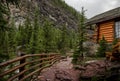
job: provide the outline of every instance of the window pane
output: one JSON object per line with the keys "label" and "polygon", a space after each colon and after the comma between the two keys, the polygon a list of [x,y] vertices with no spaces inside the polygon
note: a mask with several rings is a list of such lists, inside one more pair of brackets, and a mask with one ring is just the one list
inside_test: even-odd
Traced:
{"label": "window pane", "polygon": [[116,38],[120,38],[120,21],[117,21],[115,24],[115,30]]}
{"label": "window pane", "polygon": [[116,22],[115,25],[116,27],[118,24],[118,22]]}

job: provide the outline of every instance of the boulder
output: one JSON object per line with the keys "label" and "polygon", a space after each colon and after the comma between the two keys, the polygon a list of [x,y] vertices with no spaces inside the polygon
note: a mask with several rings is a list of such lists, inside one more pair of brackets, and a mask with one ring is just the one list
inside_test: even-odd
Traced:
{"label": "boulder", "polygon": [[85,70],[87,69],[83,66],[79,65],[74,65],[73,68],[75,68],[77,70]]}
{"label": "boulder", "polygon": [[[108,79],[114,76],[114,78],[112,79],[117,78],[119,78],[117,76],[119,75],[120,65],[118,64],[119,65],[109,62],[108,62],[101,60],[102,61],[89,62],[83,66],[85,67],[83,68],[87,68],[85,70],[81,70],[81,72],[80,76],[81,74],[80,78],[81,80],[86,81],[86,80],[89,81],[95,81],[92,79],[95,79],[97,81],[105,81],[103,80]],[[106,81],[110,81],[109,80],[106,80]],[[111,81],[112,81],[114,80],[110,80]]]}
{"label": "boulder", "polygon": [[71,75],[65,71],[56,71],[55,76],[55,78],[59,81],[72,81]]}
{"label": "boulder", "polygon": [[45,77],[43,76],[38,76],[38,80],[41,81],[46,81]]}

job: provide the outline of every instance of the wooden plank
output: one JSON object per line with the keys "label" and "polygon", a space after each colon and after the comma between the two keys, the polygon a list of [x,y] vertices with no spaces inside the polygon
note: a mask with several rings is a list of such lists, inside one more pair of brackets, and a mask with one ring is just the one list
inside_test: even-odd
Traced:
{"label": "wooden plank", "polygon": [[108,35],[113,35],[113,34],[112,30],[111,32],[103,32],[99,33],[100,35],[105,34],[105,35],[110,34]]}
{"label": "wooden plank", "polygon": [[113,35],[113,32],[102,32],[100,33],[98,34],[100,35]]}
{"label": "wooden plank", "polygon": [[104,36],[105,37],[112,37],[113,39],[113,35],[111,34],[103,34],[98,37],[101,38]]}
{"label": "wooden plank", "polygon": [[106,30],[108,29],[104,30],[101,30],[100,33],[109,32],[109,33],[113,33],[113,32],[112,28],[111,30]]}
{"label": "wooden plank", "polygon": [[109,31],[110,30],[106,31],[108,30],[104,31],[106,30],[102,31],[100,31],[99,34],[104,33],[112,33],[112,35],[114,31],[113,30]]}
{"label": "wooden plank", "polygon": [[115,25],[113,24],[109,24],[107,25],[100,25],[100,28],[104,28],[107,27],[105,28],[113,27]]}
{"label": "wooden plank", "polygon": [[113,24],[111,25],[110,23],[109,25],[104,25],[99,27],[102,28],[104,29],[105,28],[113,28],[114,25]]}
{"label": "wooden plank", "polygon": [[108,28],[106,29],[113,28],[114,25],[106,25],[104,26],[100,26],[100,29],[105,29]]}
{"label": "wooden plank", "polygon": [[101,29],[100,32],[103,31],[103,32],[106,31],[113,31],[113,29]]}
{"label": "wooden plank", "polygon": [[[112,42],[114,40],[105,40],[108,42]],[[99,40],[100,42],[100,39]]]}
{"label": "wooden plank", "polygon": [[112,22],[105,22],[100,24],[100,26],[112,25],[114,25],[114,21],[110,21]]}
{"label": "wooden plank", "polygon": [[113,32],[113,28],[107,28],[105,29],[100,29],[100,31],[108,30],[112,30]]}
{"label": "wooden plank", "polygon": [[115,23],[103,23],[105,24],[100,24],[100,26],[112,25]]}
{"label": "wooden plank", "polygon": [[109,30],[113,30],[113,28],[108,28],[104,29],[100,29],[100,31]]}
{"label": "wooden plank", "polygon": [[102,34],[98,37],[101,38],[104,36],[105,37],[113,37],[113,35],[111,34]]}
{"label": "wooden plank", "polygon": [[[112,37],[105,37],[105,39],[115,39]],[[98,38],[101,39],[102,39],[102,37]]]}
{"label": "wooden plank", "polygon": [[[105,38],[105,40],[113,40],[113,38]],[[98,38],[101,39],[103,38]]]}
{"label": "wooden plank", "polygon": [[[115,39],[111,36],[104,36],[105,39],[110,39],[108,38],[113,39]],[[102,39],[102,36],[100,36],[99,39]]]}

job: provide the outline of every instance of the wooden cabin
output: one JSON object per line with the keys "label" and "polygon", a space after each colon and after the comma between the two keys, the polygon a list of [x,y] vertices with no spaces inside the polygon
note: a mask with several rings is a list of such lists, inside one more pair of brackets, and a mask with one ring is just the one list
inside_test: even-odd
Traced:
{"label": "wooden cabin", "polygon": [[95,27],[95,32],[93,38],[94,36],[94,41],[97,42],[99,42],[99,39],[100,41],[103,36],[104,36],[107,41],[107,42],[112,43],[115,38],[120,39],[120,7],[113,9],[103,13],[95,16],[87,20],[86,23],[89,27],[90,26],[94,25]]}

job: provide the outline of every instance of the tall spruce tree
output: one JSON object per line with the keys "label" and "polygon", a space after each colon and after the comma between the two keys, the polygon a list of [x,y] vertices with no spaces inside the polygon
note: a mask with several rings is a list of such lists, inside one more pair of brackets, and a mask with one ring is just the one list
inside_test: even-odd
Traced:
{"label": "tall spruce tree", "polygon": [[24,36],[25,40],[25,44],[27,48],[28,43],[29,44],[31,36],[32,36],[32,33],[31,32],[33,31],[33,27],[30,21],[29,17],[27,17],[25,23],[24,22],[24,27],[25,33],[24,31],[25,35],[25,38]]}
{"label": "tall spruce tree", "polygon": [[77,39],[77,34],[75,30],[71,29],[69,32],[69,39],[68,37],[69,47],[70,49],[74,49],[76,45]]}
{"label": "tall spruce tree", "polygon": [[39,38],[40,27],[39,20],[39,10],[36,8],[34,15],[34,17],[33,28],[31,33],[30,35],[31,27],[30,28],[29,32],[28,30],[28,36],[29,34],[31,38],[30,38],[29,42],[29,46],[28,49],[29,47],[29,52],[33,54],[36,53],[40,52],[39,51],[39,43],[40,45]]}
{"label": "tall spruce tree", "polygon": [[3,3],[3,2],[0,1],[0,36],[1,34],[0,39],[0,62],[2,62],[8,59],[8,57],[7,53],[4,53],[8,50],[5,50],[6,48],[7,41],[6,43],[7,39],[6,38],[7,36],[7,29],[8,31],[7,27],[8,29],[7,24],[8,22],[7,21],[4,17],[4,15],[7,15],[8,14],[7,9],[6,5],[5,7]]}
{"label": "tall spruce tree", "polygon": [[8,45],[9,47],[9,38],[8,34],[11,29],[9,25],[8,25],[9,11],[9,3],[16,4],[17,6],[20,0],[19,1],[15,0],[0,0],[0,35],[1,33],[0,40],[0,46],[1,44],[0,49],[0,58],[2,58],[1,61],[2,63],[2,59],[6,58],[7,59],[9,55],[6,54],[5,56],[4,54],[7,50],[4,49],[10,48],[6,46]]}
{"label": "tall spruce tree", "polygon": [[84,48],[83,43],[84,43],[86,38],[85,37],[85,32],[86,28],[84,23],[85,19],[85,15],[84,14],[85,12],[83,6],[82,9],[80,19],[80,24],[78,30],[79,35],[78,36],[78,45],[74,52],[73,57],[72,63],[73,62],[75,64],[79,63],[78,62],[83,60],[84,56]]}
{"label": "tall spruce tree", "polygon": [[53,47],[54,45],[53,49],[54,48],[53,52],[60,52],[60,47],[59,47],[61,39],[61,30],[59,28],[55,27],[54,27],[52,31],[53,33],[54,31],[53,36]]}
{"label": "tall spruce tree", "polygon": [[16,40],[17,27],[15,26],[15,22],[12,20],[10,27],[11,28],[8,32],[8,36],[9,40],[8,43],[9,41],[9,53],[11,54],[9,54],[11,59],[12,56],[15,56],[17,43]]}
{"label": "tall spruce tree", "polygon": [[62,31],[61,34],[61,40],[59,44],[60,50],[60,52],[64,55],[65,55],[67,50],[68,44],[68,34],[67,27],[65,26],[63,26],[61,30]]}
{"label": "tall spruce tree", "polygon": [[52,28],[53,26],[51,22],[46,19],[46,22],[45,20],[43,28],[44,34],[43,33],[44,37],[44,49],[45,51],[43,52],[47,53],[52,52],[53,48],[52,44],[53,38],[52,34],[53,36]]}

